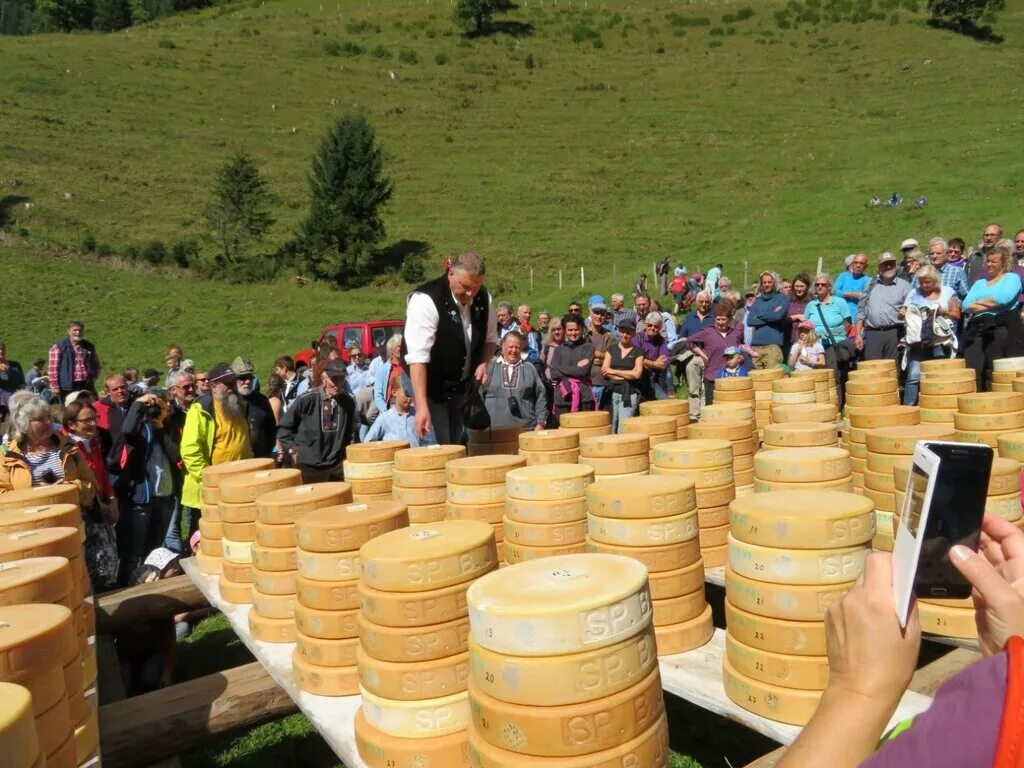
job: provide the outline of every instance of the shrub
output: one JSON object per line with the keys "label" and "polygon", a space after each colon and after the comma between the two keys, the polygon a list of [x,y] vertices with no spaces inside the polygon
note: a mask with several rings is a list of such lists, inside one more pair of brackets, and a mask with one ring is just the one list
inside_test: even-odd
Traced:
{"label": "shrub", "polygon": [[536,61],[532,53],[528,53],[524,60],[524,65],[527,70],[533,70],[536,66]]}
{"label": "shrub", "polygon": [[108,243],[98,243],[96,247],[96,252],[100,257],[107,258],[113,256],[115,252],[113,247]]}
{"label": "shrub", "polygon": [[435,55],[434,60],[437,65],[446,65],[449,61],[449,57],[447,53],[443,52],[440,52]]}
{"label": "shrub", "polygon": [[379,44],[372,49],[370,53],[373,57],[384,60],[390,59],[391,55],[390,51],[386,47]]}
{"label": "shrub", "polygon": [[198,260],[200,249],[198,241],[191,239],[177,241],[172,245],[171,252],[172,259],[176,265],[183,268],[187,268]]}
{"label": "shrub", "polygon": [[97,247],[97,243],[95,237],[90,233],[84,236],[81,243],[81,251],[88,253],[92,253],[96,251]]}
{"label": "shrub", "polygon": [[332,56],[340,56],[342,52],[342,45],[336,41],[328,41],[323,44],[323,49],[326,54]]}
{"label": "shrub", "polygon": [[157,265],[165,263],[167,255],[167,249],[165,245],[162,241],[154,239],[149,242],[144,249],[142,254],[144,259],[151,264]]}
{"label": "shrub", "polygon": [[571,37],[574,43],[581,43],[586,41],[598,39],[601,35],[595,30],[582,23],[578,23],[571,29]]}
{"label": "shrub", "polygon": [[710,17],[686,17],[673,12],[666,15],[666,18],[672,26],[689,27],[710,26],[711,22]]}
{"label": "shrub", "polygon": [[176,49],[177,47],[175,43],[171,39],[167,38],[162,38],[158,40],[158,47],[162,49]]}
{"label": "shrub", "polygon": [[400,266],[400,276],[406,282],[412,284],[419,283],[425,279],[426,274],[423,256],[419,253],[410,252],[405,255]]}
{"label": "shrub", "polygon": [[743,21],[747,20],[751,18],[755,15],[755,11],[750,7],[746,7],[739,9],[735,15],[736,21]]}
{"label": "shrub", "polygon": [[141,251],[139,247],[133,244],[125,248],[124,257],[130,261],[136,262],[140,259]]}
{"label": "shrub", "polygon": [[404,63],[414,65],[419,63],[419,58],[416,51],[409,49],[402,49],[399,53],[399,60]]}
{"label": "shrub", "polygon": [[340,46],[340,53],[349,57],[355,57],[365,53],[365,49],[357,43],[351,41],[347,41]]}

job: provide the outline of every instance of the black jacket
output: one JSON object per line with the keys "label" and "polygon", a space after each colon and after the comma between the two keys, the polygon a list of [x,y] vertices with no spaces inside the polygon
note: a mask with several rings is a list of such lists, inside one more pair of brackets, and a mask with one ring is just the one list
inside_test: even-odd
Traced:
{"label": "black jacket", "polygon": [[[318,469],[334,469],[345,459],[347,445],[353,442],[355,435],[355,402],[347,393],[340,393],[334,398],[326,398],[322,387],[318,387],[307,392],[297,399],[283,416],[278,427],[277,436],[286,452],[298,448],[297,464]],[[325,415],[334,421],[334,428],[328,432],[323,431]],[[325,405],[331,410],[325,414]],[[333,401],[334,406],[327,405]]]}
{"label": "black jacket", "polygon": [[245,404],[252,450],[254,458],[272,458],[276,437],[277,425],[268,398],[260,393],[254,392],[248,396],[240,396]]}
{"label": "black jacket", "polygon": [[158,443],[166,456],[170,467],[174,495],[180,494],[183,478],[180,451],[180,440],[176,441],[171,433],[163,426],[154,429],[149,424],[145,414],[146,406],[137,401],[131,405],[123,423],[124,449],[120,457],[121,476],[128,482],[128,492],[134,495],[139,487],[147,484],[147,466],[151,457],[153,444]]}

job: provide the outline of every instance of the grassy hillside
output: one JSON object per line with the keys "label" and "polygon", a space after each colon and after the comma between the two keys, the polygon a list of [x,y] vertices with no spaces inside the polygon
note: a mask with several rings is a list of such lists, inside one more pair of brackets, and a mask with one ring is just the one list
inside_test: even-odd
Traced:
{"label": "grassy hillside", "polygon": [[[42,242],[76,246],[88,235],[115,249],[202,235],[201,213],[216,167],[238,146],[253,152],[280,201],[271,245],[284,241],[305,210],[308,160],[324,128],[341,111],[364,111],[376,125],[397,190],[386,217],[390,240],[424,241],[432,245],[431,272],[446,254],[473,245],[489,258],[494,292],[560,308],[571,295],[627,288],[634,273],[666,253],[692,267],[721,259],[735,277],[768,265],[787,273],[823,258],[832,269],[853,249],[877,253],[909,235],[959,234],[971,240],[992,217],[1012,227],[1022,202],[1018,179],[1021,3],[1013,1],[996,26],[1007,42],[993,46],[925,26],[922,15],[902,9],[881,21],[779,27],[773,13],[782,3],[754,4],[752,18],[730,20],[744,4],[721,2],[526,0],[504,17],[519,33],[467,39],[451,23],[449,1],[253,0],[107,35],[79,34],[5,40],[0,50],[0,138],[5,149],[0,196],[27,196],[34,205],[11,205],[8,226],[31,234],[23,247],[3,249],[6,278],[0,293],[12,353],[28,359],[60,333],[66,314],[84,315],[110,364],[157,362],[166,344],[180,342],[205,362],[245,350],[261,364],[306,342],[328,318],[395,314],[407,288],[390,278],[353,294],[282,284],[239,287],[42,257]],[[866,199],[896,191],[930,198],[926,211],[865,209]],[[27,287],[41,274],[57,278],[57,308],[39,315],[40,292]],[[578,288],[580,265],[587,268],[587,289]],[[565,288],[557,290],[558,268],[565,269]]]}

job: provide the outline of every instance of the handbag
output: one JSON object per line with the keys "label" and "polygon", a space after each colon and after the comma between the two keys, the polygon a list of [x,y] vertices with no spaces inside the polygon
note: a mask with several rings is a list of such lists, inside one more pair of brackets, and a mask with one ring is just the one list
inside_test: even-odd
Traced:
{"label": "handbag", "polygon": [[476,379],[471,379],[468,385],[466,396],[463,406],[463,422],[468,429],[481,430],[491,428],[491,418],[485,406],[480,384]]}
{"label": "handbag", "polygon": [[837,362],[842,363],[848,363],[853,357],[853,352],[845,342],[841,345],[837,343],[825,318],[820,303],[816,307],[830,345],[835,351]]}

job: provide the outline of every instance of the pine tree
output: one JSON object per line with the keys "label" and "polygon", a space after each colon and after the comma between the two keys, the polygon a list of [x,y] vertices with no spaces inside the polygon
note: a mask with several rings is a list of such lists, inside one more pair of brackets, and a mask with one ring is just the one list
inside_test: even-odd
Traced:
{"label": "pine tree", "polygon": [[214,232],[219,250],[218,262],[221,267],[235,266],[247,257],[247,250],[250,245],[261,240],[274,222],[269,210],[272,196],[252,157],[243,151],[238,151],[218,171],[214,196],[206,210],[207,219]]}
{"label": "pine tree", "polygon": [[965,29],[975,28],[984,15],[993,14],[1005,8],[1005,0],[928,0],[928,6],[933,19],[946,21]]}
{"label": "pine tree", "polygon": [[338,119],[321,142],[314,156],[309,180],[311,196],[309,214],[300,227],[298,249],[308,270],[318,278],[331,281],[342,287],[357,285],[371,273],[374,248],[386,235],[379,209],[391,199],[393,185],[383,173],[383,152],[375,143],[374,130],[366,118],[359,116],[344,116]]}
{"label": "pine tree", "polygon": [[454,21],[468,32],[474,32],[478,34],[483,34],[486,26],[491,20],[496,10],[496,0],[458,0],[453,16]]}

